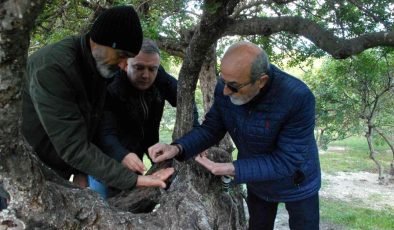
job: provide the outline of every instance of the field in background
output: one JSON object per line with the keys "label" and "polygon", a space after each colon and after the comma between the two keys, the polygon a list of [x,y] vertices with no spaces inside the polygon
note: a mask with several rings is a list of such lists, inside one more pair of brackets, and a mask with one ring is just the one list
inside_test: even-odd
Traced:
{"label": "field in background", "polygon": [[[331,143],[327,151],[320,151],[320,157],[321,167],[324,172],[329,173],[333,173],[339,171],[352,172],[365,171],[375,173],[377,173],[377,169],[376,165],[369,157],[369,153],[368,144],[365,138],[359,137],[351,137],[344,140]],[[379,154],[377,154],[377,158],[382,164],[385,170],[387,174],[390,166],[390,162],[392,159],[392,154],[389,150],[391,149],[385,144],[383,145],[378,145],[375,147]]]}
{"label": "field in background", "polygon": [[[322,198],[320,211],[322,221],[327,221],[344,226],[344,229],[368,229],[372,230],[383,229],[394,229],[394,209],[389,208],[380,210],[374,210],[368,207],[358,207],[361,205],[351,202],[347,202]],[[320,157],[321,167],[324,173],[334,174],[337,172],[368,172],[377,173],[376,164],[369,158],[368,145],[366,139],[361,137],[353,137],[332,143],[328,151],[321,151]],[[392,158],[392,153],[387,145],[375,146],[379,153],[377,157],[383,165],[385,169],[385,173],[388,173],[389,165]],[[323,186],[331,186],[323,181]],[[378,174],[375,175],[377,180]]]}

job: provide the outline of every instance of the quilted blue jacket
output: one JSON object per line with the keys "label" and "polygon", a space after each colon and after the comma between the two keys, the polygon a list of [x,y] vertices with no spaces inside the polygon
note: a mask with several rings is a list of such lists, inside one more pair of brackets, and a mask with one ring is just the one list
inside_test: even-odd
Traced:
{"label": "quilted blue jacket", "polygon": [[215,144],[228,132],[231,136],[238,150],[238,159],[233,162],[235,167],[235,175],[234,182],[239,183],[246,183],[249,191],[267,201],[278,202],[298,201],[309,197],[317,193],[321,184],[320,168],[317,145],[314,137],[315,115],[315,99],[308,87],[300,80],[282,71],[273,65],[270,65],[269,80],[267,84],[256,97],[246,104],[238,106],[233,104],[228,96],[223,95],[224,84],[218,83],[215,90],[214,103],[201,126],[194,129],[183,137],[175,141],[183,147],[183,158],[187,159]]}

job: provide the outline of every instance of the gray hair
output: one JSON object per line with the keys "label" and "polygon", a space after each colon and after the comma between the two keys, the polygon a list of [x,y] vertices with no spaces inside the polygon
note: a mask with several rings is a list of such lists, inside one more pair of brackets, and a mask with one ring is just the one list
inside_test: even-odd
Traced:
{"label": "gray hair", "polygon": [[157,45],[153,40],[144,38],[144,40],[143,40],[140,52],[151,54],[157,53],[160,57],[160,51]]}
{"label": "gray hair", "polygon": [[251,72],[250,77],[252,81],[257,81],[262,75],[267,74],[268,74],[269,68],[269,63],[268,56],[264,50],[261,50],[261,54],[257,55],[251,66]]}

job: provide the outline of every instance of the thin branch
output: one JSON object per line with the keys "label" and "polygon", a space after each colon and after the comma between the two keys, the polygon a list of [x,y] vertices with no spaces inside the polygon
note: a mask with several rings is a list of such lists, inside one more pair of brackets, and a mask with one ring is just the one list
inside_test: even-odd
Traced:
{"label": "thin branch", "polygon": [[305,3],[302,5],[296,2],[296,3],[293,4],[297,7],[297,8],[302,9],[309,14],[318,19],[323,20],[322,16],[319,15],[314,13],[309,6],[308,3]]}
{"label": "thin branch", "polygon": [[240,13],[245,10],[254,7],[262,5],[267,4],[267,1],[256,1],[254,2],[249,3],[251,4],[246,4],[242,6],[235,10],[233,14],[229,17],[234,18],[235,18],[239,17]]}
{"label": "thin branch", "polygon": [[367,15],[373,19],[376,23],[382,23],[388,32],[392,30],[392,28],[389,23],[390,22],[385,21],[384,18],[378,16],[370,12],[373,10],[369,9],[366,9],[361,5],[359,1],[349,0],[347,1],[349,2],[355,6],[366,15]]}
{"label": "thin branch", "polygon": [[257,7],[261,5],[273,5],[271,4],[284,5],[293,2],[295,2],[295,0],[269,0],[261,1],[262,0],[258,1],[251,2],[242,6],[238,7],[230,17],[234,19],[240,16],[240,13],[245,10],[249,9],[253,7]]}
{"label": "thin branch", "polygon": [[394,146],[391,142],[389,138],[385,134],[383,131],[376,127],[373,128],[377,131],[377,132],[385,141],[389,146],[394,156]]}

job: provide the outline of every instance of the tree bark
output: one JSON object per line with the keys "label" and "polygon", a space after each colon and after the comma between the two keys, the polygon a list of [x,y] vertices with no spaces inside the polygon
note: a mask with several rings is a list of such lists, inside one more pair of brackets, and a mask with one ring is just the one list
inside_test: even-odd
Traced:
{"label": "tree bark", "polygon": [[[60,178],[51,170],[45,167],[33,154],[30,148],[26,148],[19,131],[20,103],[20,93],[22,78],[25,74],[25,68],[30,29],[35,18],[43,6],[43,2],[17,2],[21,5],[14,5],[15,1],[7,1],[1,5],[3,11],[1,16],[0,67],[1,78],[0,99],[0,117],[2,124],[0,131],[0,151],[1,155],[0,168],[0,179],[11,198],[8,208],[0,213],[0,228],[37,229],[210,229],[243,229],[246,222],[243,211],[243,201],[236,186],[230,194],[222,192],[220,179],[212,175],[200,166],[192,162],[183,163],[171,162],[177,171],[168,190],[157,189],[135,189],[111,200],[107,203],[99,198],[98,194],[88,189],[81,189]],[[119,202],[125,197],[137,197],[126,203]],[[165,167],[164,163],[156,167]],[[141,203],[145,209],[141,211]],[[213,155],[222,156],[218,153]]]}
{"label": "tree bark", "polygon": [[378,133],[385,141],[389,146],[391,150],[393,157],[393,159],[390,165],[390,170],[389,174],[392,176],[394,176],[394,145],[392,144],[387,136],[388,135],[385,135],[383,131],[376,127],[374,128]]}
{"label": "tree bark", "polygon": [[[238,1],[232,0],[221,1],[215,0],[204,0],[205,9],[201,18],[201,20],[195,31],[187,49],[184,61],[179,75],[178,88],[178,94],[179,95],[177,102],[177,112],[176,123],[173,138],[175,139],[185,134],[191,129],[192,125],[192,112],[191,114],[194,98],[194,93],[189,93],[195,91],[199,73],[206,54],[210,46],[216,42],[223,34],[231,21],[229,16],[233,11]],[[216,11],[210,10],[211,7],[215,7]]]}
{"label": "tree bark", "polygon": [[[208,112],[213,103],[214,97],[214,93],[217,80],[216,67],[216,42],[210,48],[206,56],[206,58],[201,68],[199,76],[201,89],[203,97],[204,109],[205,113]],[[231,154],[234,148],[231,138],[228,133],[227,133],[223,139],[220,142],[218,146],[226,151]]]}
{"label": "tree bark", "polygon": [[[1,1],[0,6],[0,79],[1,84],[0,89],[0,123],[2,124],[0,130],[0,182],[11,197],[11,201],[8,213],[0,213],[1,227],[5,223],[6,226],[21,226],[22,222],[18,220],[17,213],[24,216],[29,209],[34,209],[34,202],[40,202],[37,200],[33,201],[32,197],[37,197],[41,190],[36,186],[41,185],[43,180],[41,174],[37,173],[38,169],[31,162],[28,155],[19,132],[20,102],[20,90],[25,70],[27,51],[29,44],[29,33],[32,27],[34,21],[43,6],[44,1]],[[26,212],[18,213],[16,210],[23,210]]]}
{"label": "tree bark", "polygon": [[383,173],[383,168],[379,161],[376,158],[376,151],[373,144],[373,127],[370,123],[370,121],[366,121],[368,122],[368,129],[366,133],[366,137],[368,144],[370,152],[370,158],[373,160],[377,167],[379,176],[378,179],[380,183],[383,183],[384,176]]}
{"label": "tree bark", "polygon": [[[97,194],[87,189],[81,189],[62,179],[40,162],[25,145],[19,131],[20,103],[20,90],[25,70],[25,66],[29,41],[29,33],[37,16],[42,9],[45,1],[35,0],[6,0],[0,2],[0,122],[0,179],[11,198],[8,208],[0,213],[0,228],[17,227],[31,229],[189,229],[243,229],[246,225],[242,199],[238,187],[234,187],[229,193],[222,191],[220,178],[212,175],[200,166],[191,161],[180,163],[175,160],[154,166],[158,168],[172,165],[177,170],[168,190],[138,188],[131,191],[125,191],[105,203]],[[305,36],[317,45],[337,58],[342,58],[374,46],[386,45],[393,46],[393,32],[368,34],[347,40],[337,38],[331,33],[324,30],[314,22],[295,17],[274,18],[270,20],[263,18],[239,20],[235,21],[231,16],[238,1],[232,0],[205,0],[200,23],[192,31],[188,31],[188,41],[167,42],[162,44],[176,54],[185,56],[179,78],[177,120],[174,138],[184,135],[192,126],[192,107],[197,79],[208,50],[220,37],[237,33],[239,35],[249,34],[255,29],[254,34],[268,35],[276,33],[280,30]],[[230,161],[229,154],[220,149],[212,148],[209,152],[209,156],[220,162]],[[214,70],[212,63],[205,67],[210,71]],[[271,1],[283,4],[291,1]],[[372,139],[369,140],[373,153]]]}

